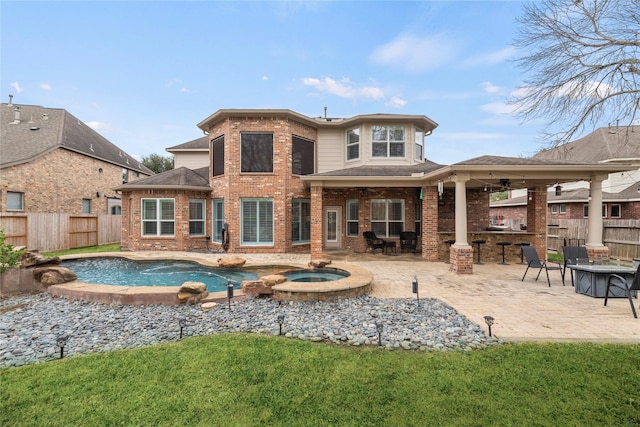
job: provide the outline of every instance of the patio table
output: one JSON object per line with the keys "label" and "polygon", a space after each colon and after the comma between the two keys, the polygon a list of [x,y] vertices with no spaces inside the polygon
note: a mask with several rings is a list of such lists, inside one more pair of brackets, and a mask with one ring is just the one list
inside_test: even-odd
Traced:
{"label": "patio table", "polygon": [[[629,281],[633,279],[636,269],[630,267],[615,265],[584,265],[581,264],[577,265],[567,265],[568,268],[575,271],[575,292],[597,298],[604,298],[605,296],[607,282],[610,275],[615,274],[619,275]],[[621,297],[626,298],[625,292],[621,289],[611,287],[609,298]],[[637,291],[632,291],[632,296],[636,296]]]}

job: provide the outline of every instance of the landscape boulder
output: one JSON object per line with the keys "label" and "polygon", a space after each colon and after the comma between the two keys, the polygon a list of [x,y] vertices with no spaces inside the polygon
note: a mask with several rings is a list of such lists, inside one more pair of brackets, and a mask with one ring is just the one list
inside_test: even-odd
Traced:
{"label": "landscape boulder", "polygon": [[278,274],[272,274],[270,275],[263,276],[259,279],[262,281],[268,286],[273,286],[284,282],[288,280],[285,276]]}
{"label": "landscape boulder", "polygon": [[208,296],[208,292],[204,283],[199,282],[195,282],[189,281],[182,284],[178,293],[178,299],[181,304],[195,304]]}
{"label": "landscape boulder", "polygon": [[241,267],[246,263],[246,259],[242,258],[221,258],[217,260],[219,268],[220,267],[227,268],[237,268]]}
{"label": "landscape boulder", "polygon": [[308,263],[308,267],[315,268],[322,268],[330,264],[331,264],[332,261],[327,259],[314,259],[316,260],[312,260]]}
{"label": "landscape boulder", "polygon": [[46,287],[69,282],[77,280],[77,275],[68,268],[55,266],[36,267],[33,271],[34,278]]}
{"label": "landscape boulder", "polygon": [[58,265],[61,263],[61,259],[58,257],[44,257],[36,251],[28,250],[23,253],[20,259],[20,264],[23,268],[42,265]]}
{"label": "landscape boulder", "polygon": [[274,285],[269,285],[262,280],[244,280],[241,285],[244,295],[250,297],[254,297],[262,295],[270,295],[273,293],[272,286]]}

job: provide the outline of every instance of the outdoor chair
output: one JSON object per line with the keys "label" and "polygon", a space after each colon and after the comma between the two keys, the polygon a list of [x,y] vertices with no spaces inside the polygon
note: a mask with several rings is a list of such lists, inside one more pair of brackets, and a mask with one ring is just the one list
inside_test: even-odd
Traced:
{"label": "outdoor chair", "polygon": [[410,250],[414,254],[416,253],[417,243],[417,233],[410,231],[400,232],[400,241],[401,253],[404,253],[405,250]]}
{"label": "outdoor chair", "polygon": [[632,296],[632,291],[636,291],[636,299],[637,297],[637,292],[640,291],[640,265],[639,265],[631,283],[627,282],[627,280],[621,276],[616,274],[611,274],[608,279],[607,284],[605,296],[604,306],[607,306],[608,299],[610,287],[615,287],[624,290],[625,294],[628,299],[631,306],[632,311],[634,318],[638,318],[636,310],[633,303]]}
{"label": "outdoor chair", "polygon": [[524,281],[529,268],[538,268],[539,270],[536,280],[537,281],[542,270],[545,270],[549,287],[551,286],[548,271],[551,270],[558,270],[561,275],[563,284],[564,286],[564,278],[563,269],[560,263],[556,266],[548,266],[547,264],[553,261],[541,261],[534,246],[523,246],[522,249],[524,255],[527,261],[527,268],[525,272],[521,281]]}
{"label": "outdoor chair", "polygon": [[[563,285],[564,283],[564,276],[566,276],[566,270],[568,265],[577,265],[579,259],[581,263],[588,263],[589,257],[585,246],[563,246],[563,255],[564,259],[563,274]],[[571,281],[573,287],[574,285],[574,280],[573,271],[574,270],[570,269]]]}
{"label": "outdoor chair", "polygon": [[380,249],[382,253],[385,251],[385,247],[387,242],[383,239],[377,237],[374,232],[370,231],[363,232],[363,237],[365,238],[367,246],[364,252],[370,251],[374,254],[376,249]]}

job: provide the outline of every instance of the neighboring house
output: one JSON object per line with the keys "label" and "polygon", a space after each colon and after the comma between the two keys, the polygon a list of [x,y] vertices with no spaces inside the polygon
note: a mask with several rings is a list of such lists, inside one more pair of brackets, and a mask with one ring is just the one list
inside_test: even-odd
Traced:
{"label": "neighboring house", "polygon": [[[584,137],[559,147],[542,151],[534,156],[533,159],[556,161],[570,161],[590,163],[623,163],[640,165],[640,126],[616,127],[599,128],[599,129]],[[602,215],[604,219],[640,219],[640,169],[611,173],[602,183],[603,196]],[[549,186],[548,203],[548,211],[549,219],[583,219],[589,216],[588,207],[590,195],[588,178],[574,182],[565,182],[560,187],[553,185]],[[491,203],[491,211],[492,221],[498,224],[507,223],[513,226],[523,222],[527,196],[521,191],[513,191],[508,199]]]}
{"label": "neighboring house", "polygon": [[182,144],[180,144],[166,149],[166,151],[174,155],[174,169],[185,167],[191,169],[196,169],[209,166],[209,139],[206,135],[202,137]]}
{"label": "neighboring house", "polygon": [[[630,169],[628,165],[582,163],[485,156],[446,166],[425,159],[428,137],[438,124],[424,115],[378,114],[359,115],[351,118],[311,118],[290,110],[252,109],[222,109],[197,124],[207,136],[209,165],[194,170],[184,166],[158,175],[116,187],[123,199],[122,247],[131,250],[201,250],[207,248],[239,253],[299,252],[321,257],[324,249],[339,248],[363,252],[368,248],[362,233],[370,230],[399,246],[400,232],[415,231],[420,237],[419,248],[424,259],[432,261],[450,259],[452,271],[471,274],[474,249],[470,243],[478,237],[487,241],[482,257],[498,259],[498,240],[526,240],[541,250],[546,249],[546,217],[547,187],[558,180],[563,183],[591,175],[593,191],[599,195],[602,174]],[[526,233],[496,233],[489,230],[489,193],[487,187],[505,186],[528,189],[532,197],[527,202],[528,227]],[[169,149],[175,153],[191,144],[202,150],[200,139]],[[606,256],[607,252],[598,241],[593,241],[597,256]],[[602,219],[594,219],[592,227],[602,226]],[[456,240],[449,249],[446,240]]]}
{"label": "neighboring house", "polygon": [[121,214],[121,199],[112,187],[152,175],[150,170],[65,110],[38,106],[13,104],[10,97],[10,102],[1,104],[0,127],[0,212],[28,213]]}

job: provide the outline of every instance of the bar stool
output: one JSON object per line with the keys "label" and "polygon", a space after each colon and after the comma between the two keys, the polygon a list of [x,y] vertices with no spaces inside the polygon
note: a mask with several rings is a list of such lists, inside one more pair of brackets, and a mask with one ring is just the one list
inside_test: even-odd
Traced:
{"label": "bar stool", "polygon": [[522,248],[524,246],[530,246],[530,243],[528,242],[518,242],[520,243],[516,243],[515,246],[519,246],[520,248],[520,256],[521,260],[520,260],[519,264],[524,265],[528,264],[525,262],[524,261],[524,256]]}
{"label": "bar stool", "polygon": [[507,265],[509,264],[505,262],[505,246],[511,245],[513,243],[509,242],[501,241],[503,242],[497,242],[496,245],[502,246],[502,262],[500,262],[497,264]]}
{"label": "bar stool", "polygon": [[471,242],[477,246],[477,262],[474,264],[484,264],[480,262],[480,245],[486,243],[486,240],[482,239],[476,239],[478,240],[474,240]]}
{"label": "bar stool", "polygon": [[450,250],[452,244],[455,243],[455,239],[449,239],[444,241],[444,243],[448,245],[449,255],[449,256],[446,260],[445,263],[450,263]]}

